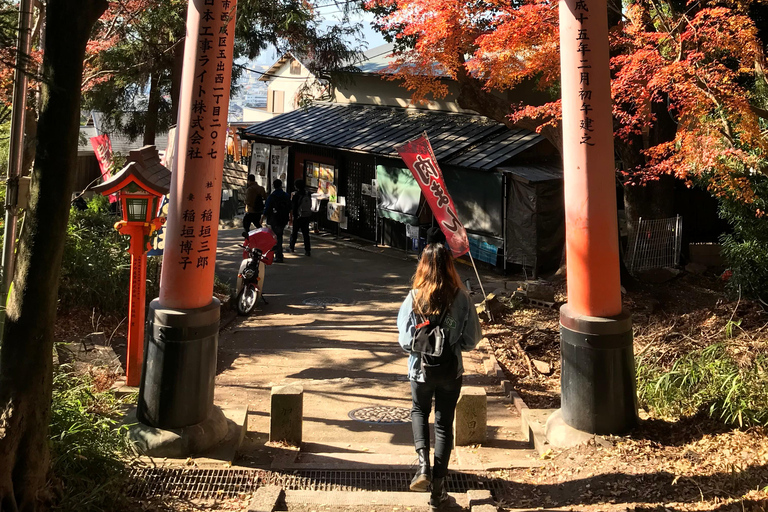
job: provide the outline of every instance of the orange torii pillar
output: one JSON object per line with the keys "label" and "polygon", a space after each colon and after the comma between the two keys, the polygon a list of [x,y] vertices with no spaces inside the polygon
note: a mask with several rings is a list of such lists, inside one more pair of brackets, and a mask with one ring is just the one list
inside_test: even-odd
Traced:
{"label": "orange torii pillar", "polygon": [[[561,409],[548,420],[547,436],[554,439],[558,425],[591,434],[620,434],[635,426],[637,419],[636,393],[631,316],[623,310],[621,297],[612,117],[609,66],[609,49],[606,0],[559,0],[564,180],[568,303],[561,308]],[[569,444],[568,439],[558,439],[555,444]]]}
{"label": "orange torii pillar", "polygon": [[176,153],[171,164],[172,175],[159,298],[151,301],[149,318],[150,322],[137,413],[141,424],[167,429],[186,427],[203,422],[212,415],[220,312],[220,303],[213,295],[223,166],[226,155],[227,122],[235,31],[236,0],[189,0],[180,102],[176,134]]}

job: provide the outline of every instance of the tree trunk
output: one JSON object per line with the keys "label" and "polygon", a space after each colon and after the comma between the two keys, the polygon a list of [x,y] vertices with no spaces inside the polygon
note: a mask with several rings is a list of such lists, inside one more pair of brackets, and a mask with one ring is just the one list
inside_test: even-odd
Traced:
{"label": "tree trunk", "polygon": [[145,121],[145,128],[143,140],[143,145],[154,145],[157,130],[160,99],[160,76],[163,71],[156,70],[151,73],[150,80],[150,85],[149,96]]}
{"label": "tree trunk", "polygon": [[[178,42],[174,50],[174,59],[171,71],[171,89],[170,93],[171,99],[171,119],[172,124],[176,124],[178,117],[178,112],[180,97],[181,79],[184,56],[184,44]],[[185,34],[180,34],[179,39],[183,38]]]}
{"label": "tree trunk", "polygon": [[52,349],[59,277],[70,204],[69,197],[74,183],[76,155],[79,136],[80,89],[85,47],[93,25],[107,7],[107,0],[50,0],[48,4],[43,66],[43,87],[38,127],[37,152],[32,175],[31,200],[18,250],[13,289],[10,295],[0,351],[0,509],[4,512],[33,512],[46,506],[44,492],[49,463],[48,440],[52,378]]}

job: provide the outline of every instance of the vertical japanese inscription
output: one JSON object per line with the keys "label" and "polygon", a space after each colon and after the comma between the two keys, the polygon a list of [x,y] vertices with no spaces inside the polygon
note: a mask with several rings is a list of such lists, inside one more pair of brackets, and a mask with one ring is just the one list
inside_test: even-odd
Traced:
{"label": "vertical japanese inscription", "polygon": [[[204,0],[200,16],[190,120],[188,129],[187,172],[191,171],[196,178],[202,170],[196,163],[206,160],[214,162],[220,159],[221,134],[226,134],[229,88],[230,64],[227,50],[231,45],[230,23],[233,12],[231,0]],[[215,183],[206,175],[202,194],[189,193],[185,195],[181,218],[178,265],[183,271],[189,268],[204,269],[213,264],[210,254],[213,247],[212,239],[216,232],[213,228]]]}
{"label": "vertical japanese inscription", "polygon": [[576,51],[577,57],[579,64],[578,68],[579,72],[579,100],[581,103],[580,111],[582,114],[579,125],[581,132],[580,144],[585,144],[589,146],[593,146],[596,144],[592,140],[592,133],[594,130],[594,119],[590,117],[590,113],[593,109],[591,101],[592,99],[592,90],[590,87],[590,72],[592,67],[589,57],[591,50],[589,46],[590,40],[587,27],[583,23],[589,19],[589,10],[585,0],[577,0],[574,10],[576,14],[575,19],[580,23],[576,37],[577,42]]}

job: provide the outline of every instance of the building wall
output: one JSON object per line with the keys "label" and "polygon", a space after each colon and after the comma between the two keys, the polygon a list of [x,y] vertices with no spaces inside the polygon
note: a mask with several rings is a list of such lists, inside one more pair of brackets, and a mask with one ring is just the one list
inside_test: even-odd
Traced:
{"label": "building wall", "polygon": [[444,99],[434,100],[414,105],[411,101],[411,92],[402,87],[402,81],[390,81],[379,75],[354,75],[353,82],[336,88],[334,98],[335,102],[343,104],[351,103],[400,107],[410,107],[414,106],[431,110],[435,110],[464,113],[472,112],[461,108],[454,100],[459,90],[455,83],[448,83],[449,95]]}
{"label": "building wall", "polygon": [[[309,84],[310,90],[313,96],[319,97],[321,93],[319,87],[313,85],[314,78],[307,68],[294,59],[285,59],[282,65],[270,71],[271,76],[268,83],[267,98],[267,112],[276,115],[294,110],[298,107],[298,103],[302,90]],[[292,73],[292,62],[298,62],[298,67],[293,67],[294,71],[298,70],[298,74]]]}

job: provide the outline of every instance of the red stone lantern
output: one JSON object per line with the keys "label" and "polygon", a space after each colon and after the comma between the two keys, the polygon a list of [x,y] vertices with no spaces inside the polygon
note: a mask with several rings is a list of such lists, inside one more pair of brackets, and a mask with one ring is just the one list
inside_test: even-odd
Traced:
{"label": "red stone lantern", "polygon": [[126,376],[127,385],[135,387],[139,386],[143,356],[145,313],[146,278],[146,253],[151,247],[149,242],[153,233],[163,225],[165,218],[158,216],[162,196],[169,192],[171,176],[170,171],[160,163],[158,152],[155,146],[147,146],[129,153],[126,166],[107,181],[92,189],[106,196],[117,192],[124,219],[114,225],[121,234],[130,236],[131,274],[129,296],[129,313]]}

